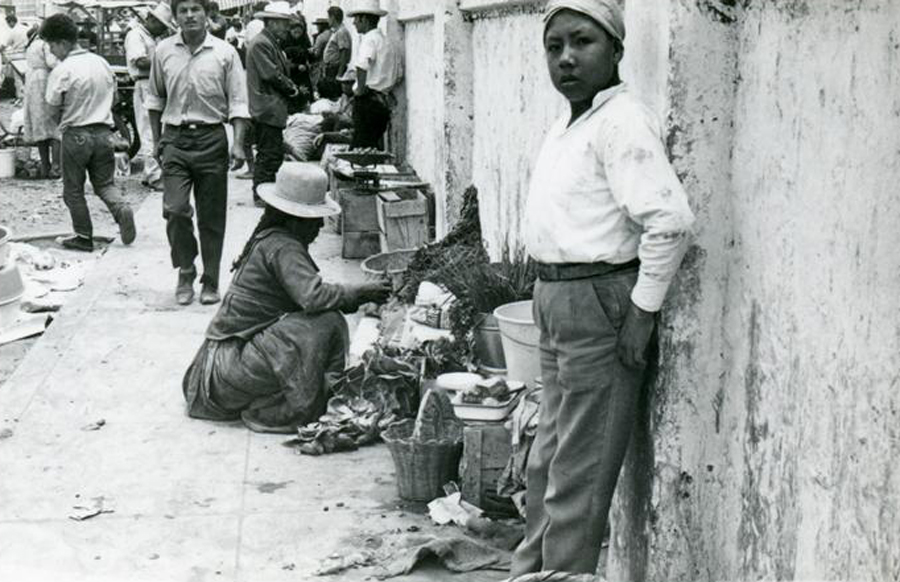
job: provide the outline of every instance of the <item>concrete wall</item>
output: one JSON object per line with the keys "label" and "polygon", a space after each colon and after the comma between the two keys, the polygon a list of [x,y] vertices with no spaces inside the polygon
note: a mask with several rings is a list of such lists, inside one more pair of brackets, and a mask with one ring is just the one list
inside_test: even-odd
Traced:
{"label": "concrete wall", "polygon": [[892,187],[900,178],[900,81],[897,71],[900,6],[886,2],[849,3],[840,0],[752,2],[735,8],[719,2],[674,2],[667,5],[634,0],[629,5],[631,68],[645,97],[668,116],[670,150],[700,217],[700,231],[665,314],[661,367],[620,488],[610,572],[611,579],[691,580],[700,579],[842,579],[897,580],[900,575],[900,470],[898,371],[900,364],[900,315],[895,302],[900,284],[900,205]]}
{"label": "concrete wall", "polygon": [[[661,356],[618,490],[608,573],[611,580],[828,579],[900,580],[900,311],[897,307],[900,272],[900,208],[894,185],[900,181],[900,3],[875,0],[669,0],[628,0],[624,78],[665,121],[667,147],[698,216],[698,232],[665,309],[661,325]],[[406,28],[409,160],[423,176],[443,187],[445,221],[452,224],[456,189],[445,186],[463,174],[453,163],[471,156],[470,177],[481,193],[483,230],[495,255],[506,236],[517,237],[532,162],[548,125],[566,106],[549,85],[541,51],[539,3],[462,0],[460,13],[473,49],[471,71],[446,68],[456,62],[458,49],[427,50],[426,7],[417,2]],[[471,98],[470,147],[447,147],[448,111],[464,103]],[[440,47],[453,0],[445,0],[432,10],[444,23],[431,27],[432,47]],[[471,83],[471,92],[447,96],[446,87],[451,82]]]}

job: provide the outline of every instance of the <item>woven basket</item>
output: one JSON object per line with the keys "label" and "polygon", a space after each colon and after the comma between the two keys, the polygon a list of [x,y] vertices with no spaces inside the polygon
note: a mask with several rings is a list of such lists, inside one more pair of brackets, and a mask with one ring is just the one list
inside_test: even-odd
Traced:
{"label": "woven basket", "polygon": [[415,424],[411,418],[390,426],[381,436],[387,445],[394,461],[400,498],[405,500],[428,502],[444,494],[442,488],[447,482],[455,480],[458,474],[458,465],[462,450],[462,440],[455,440],[417,442],[410,440]]}

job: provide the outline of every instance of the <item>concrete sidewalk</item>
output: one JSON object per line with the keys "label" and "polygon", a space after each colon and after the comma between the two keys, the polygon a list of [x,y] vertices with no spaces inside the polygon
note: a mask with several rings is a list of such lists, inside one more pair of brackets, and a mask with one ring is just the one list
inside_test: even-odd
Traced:
{"label": "concrete sidewalk", "polygon": [[[0,580],[219,581],[310,580],[323,557],[355,551],[415,526],[425,533],[432,529],[425,518],[400,508],[390,455],[383,445],[345,454],[316,458],[301,456],[282,446],[283,436],[253,434],[238,423],[211,423],[188,419],[184,414],[180,379],[198,347],[216,306],[177,307],[173,297],[175,271],[170,268],[159,195],[148,198],[137,214],[138,240],[130,249],[114,242],[81,288],[0,391],[0,493]],[[236,256],[261,213],[251,205],[248,182],[232,180],[225,262]],[[362,278],[356,262],[342,261],[338,236],[324,233],[312,249],[327,280],[344,281]],[[500,580],[502,573],[479,573],[454,576],[434,567],[398,580]],[[70,520],[79,506],[114,510],[83,521]],[[375,572],[370,567],[319,580],[361,580]],[[106,422],[99,430],[82,430],[100,419]]]}

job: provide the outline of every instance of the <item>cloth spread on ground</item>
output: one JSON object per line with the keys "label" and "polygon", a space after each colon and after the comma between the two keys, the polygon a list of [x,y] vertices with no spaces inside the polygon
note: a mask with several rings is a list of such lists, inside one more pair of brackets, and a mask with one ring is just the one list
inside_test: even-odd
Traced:
{"label": "cloth spread on ground", "polygon": [[430,537],[421,540],[396,554],[384,567],[384,572],[375,576],[380,579],[386,579],[410,573],[421,563],[430,558],[435,558],[446,568],[454,572],[468,572],[485,569],[502,570],[508,569],[510,564],[510,552],[490,547],[481,542],[465,537],[442,538]]}

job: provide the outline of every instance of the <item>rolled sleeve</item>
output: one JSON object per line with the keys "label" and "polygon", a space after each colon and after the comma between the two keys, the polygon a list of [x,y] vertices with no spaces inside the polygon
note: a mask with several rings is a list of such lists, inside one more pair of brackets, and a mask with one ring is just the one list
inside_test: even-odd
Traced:
{"label": "rolled sleeve", "polygon": [[67,72],[61,69],[53,69],[49,75],[45,92],[45,98],[48,104],[54,107],[58,107],[62,105],[64,94],[68,88],[68,84],[69,78]]}
{"label": "rolled sleeve", "polygon": [[632,302],[643,310],[653,312],[658,311],[688,247],[694,219],[685,191],[667,157],[658,130],[647,116],[641,115],[627,126],[623,124],[610,134],[615,136],[604,147],[604,164],[613,196],[631,220],[642,228],[638,252],[641,265],[637,282],[632,292]]}
{"label": "rolled sleeve", "polygon": [[167,94],[165,82],[165,78],[158,51],[151,57],[151,67],[149,81],[149,90],[145,97],[144,104],[147,109],[161,112],[165,110],[167,99]]}
{"label": "rolled sleeve", "polygon": [[126,35],[124,45],[126,57],[128,64],[133,65],[137,59],[150,56],[146,46],[138,31],[132,30]]}
{"label": "rolled sleeve", "polygon": [[250,119],[248,100],[248,92],[245,73],[238,54],[234,48],[229,45],[230,53],[230,61],[226,68],[226,95],[228,103],[228,117],[229,121],[236,119]]}

